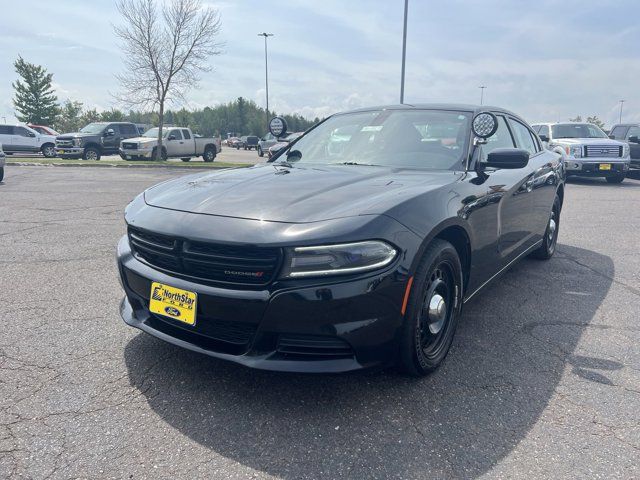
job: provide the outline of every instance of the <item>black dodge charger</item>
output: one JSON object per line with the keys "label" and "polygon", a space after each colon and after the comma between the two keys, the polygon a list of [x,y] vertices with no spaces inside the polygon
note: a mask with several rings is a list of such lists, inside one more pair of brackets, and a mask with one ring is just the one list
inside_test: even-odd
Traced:
{"label": "black dodge charger", "polygon": [[525,255],[547,260],[555,251],[564,192],[564,170],[558,154],[545,150],[528,124],[518,116],[501,108],[455,105],[403,105],[364,109],[333,115],[304,134],[265,165],[187,176],[156,185],[135,198],[124,211],[128,232],[119,242],[117,253],[120,275],[126,295],[120,309],[125,322],[161,339],[198,352],[261,369],[307,372],[340,372],[395,363],[412,375],[423,375],[440,366],[450,348],[463,305],[500,274]]}

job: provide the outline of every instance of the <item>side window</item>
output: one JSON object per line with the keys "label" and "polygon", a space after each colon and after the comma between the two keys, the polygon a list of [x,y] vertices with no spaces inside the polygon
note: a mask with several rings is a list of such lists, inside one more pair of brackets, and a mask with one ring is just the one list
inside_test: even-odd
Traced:
{"label": "side window", "polygon": [[105,134],[108,129],[113,129],[115,136],[119,136],[121,132],[119,126],[115,124],[111,124],[113,125],[108,125],[106,129],[105,130]]}
{"label": "side window", "polygon": [[28,132],[29,134],[28,130],[23,127],[22,127],[16,126],[18,127],[14,127],[14,135],[18,135],[23,137],[27,137],[29,136]]}
{"label": "side window", "polygon": [[550,137],[550,129],[548,125],[542,125],[538,128],[540,129],[536,132],[540,135],[546,135],[549,139]]}
{"label": "side window", "polygon": [[122,124],[120,125],[119,125],[121,133],[124,135],[138,135],[138,133],[137,129],[135,125],[129,124]]}
{"label": "side window", "polygon": [[640,127],[636,126],[631,126],[626,136],[626,139],[628,139],[633,136],[639,137],[640,139]]}
{"label": "side window", "polygon": [[175,138],[175,140],[182,140],[182,135],[178,129],[174,129],[169,132],[169,136],[174,136]]}
{"label": "side window", "polygon": [[0,125],[0,134],[5,135],[11,135],[13,132],[13,127],[8,125]]}
{"label": "side window", "polygon": [[191,139],[191,134],[190,136],[189,130],[185,129],[183,129],[182,132],[183,135],[185,140]]}
{"label": "side window", "polygon": [[486,156],[494,150],[504,148],[514,148],[514,143],[508,128],[504,116],[498,116],[498,128],[495,134],[487,139],[487,144],[482,146],[483,159],[486,159]]}
{"label": "side window", "polygon": [[538,152],[538,147],[537,143],[534,139],[528,127],[517,121],[509,118],[510,127],[511,125],[516,141],[517,147],[528,151],[532,155]]}
{"label": "side window", "polygon": [[616,139],[620,140],[625,138],[625,131],[627,127],[621,126],[617,126],[611,131],[611,135]]}

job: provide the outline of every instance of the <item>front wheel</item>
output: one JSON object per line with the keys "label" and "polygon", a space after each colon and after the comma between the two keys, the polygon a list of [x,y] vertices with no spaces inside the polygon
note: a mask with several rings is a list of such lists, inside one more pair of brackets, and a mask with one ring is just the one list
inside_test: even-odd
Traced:
{"label": "front wheel", "polygon": [[617,176],[613,176],[605,177],[605,178],[608,183],[615,184],[619,184],[623,182],[625,178],[625,175],[615,175]]}
{"label": "front wheel", "polygon": [[263,157],[264,155],[264,153],[261,147],[259,145],[257,149],[258,155],[259,157]]}
{"label": "front wheel", "polygon": [[3,179],[4,177],[4,167],[0,167],[0,183]]}
{"label": "front wheel", "polygon": [[460,260],[456,250],[451,244],[443,240],[435,239],[427,248],[417,269],[411,285],[405,314],[400,347],[400,365],[405,372],[414,376],[424,376],[436,370],[443,362],[451,346],[461,311],[463,274]]}
{"label": "front wheel", "polygon": [[47,158],[54,158],[56,155],[56,153],[54,145],[50,144],[46,144],[42,146],[41,151],[43,155]]}
{"label": "front wheel", "polygon": [[86,160],[100,160],[100,153],[98,149],[91,147],[84,149],[83,159]]}
{"label": "front wheel", "polygon": [[166,161],[168,157],[167,158],[167,154],[166,149],[162,148],[160,157],[158,160],[157,155],[157,147],[154,147],[152,151],[152,160],[155,161],[159,160],[162,161]]}
{"label": "front wheel", "polygon": [[184,162],[188,162],[192,159],[189,157],[184,157],[186,158],[182,158],[180,159]]}
{"label": "front wheel", "polygon": [[542,245],[531,254],[532,257],[543,260],[547,260],[551,258],[555,252],[556,248],[558,235],[559,233],[561,205],[559,197],[556,195],[544,235]]}

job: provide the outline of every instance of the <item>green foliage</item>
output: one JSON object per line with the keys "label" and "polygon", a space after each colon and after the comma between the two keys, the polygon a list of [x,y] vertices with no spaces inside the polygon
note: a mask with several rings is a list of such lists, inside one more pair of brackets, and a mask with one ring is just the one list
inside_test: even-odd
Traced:
{"label": "green foliage", "polygon": [[572,122],[582,122],[582,117],[579,115],[578,115],[574,118],[570,118],[569,121]]}
{"label": "green foliage", "polygon": [[602,129],[604,129],[605,125],[603,121],[601,121],[598,117],[594,115],[594,116],[587,117],[587,122],[595,125],[601,128]]}
{"label": "green foliage", "polygon": [[82,124],[82,114],[83,106],[82,102],[67,100],[62,105],[60,109],[60,113],[56,121],[53,126],[57,130],[62,133],[76,132],[85,125]]}
{"label": "green foliage", "polygon": [[19,55],[14,64],[15,70],[21,78],[12,83],[15,93],[13,103],[16,110],[16,117],[22,122],[47,125],[54,123],[59,111],[56,97],[51,84],[52,82],[53,74],[48,73],[44,67],[27,62]]}

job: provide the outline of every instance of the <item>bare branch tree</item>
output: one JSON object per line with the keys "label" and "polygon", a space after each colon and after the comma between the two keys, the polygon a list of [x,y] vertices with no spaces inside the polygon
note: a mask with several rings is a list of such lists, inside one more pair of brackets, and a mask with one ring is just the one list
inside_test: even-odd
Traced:
{"label": "bare branch tree", "polygon": [[114,26],[115,33],[121,39],[123,50],[126,54],[124,58],[125,73],[116,75],[123,91],[116,99],[141,108],[159,108],[159,120],[158,143],[155,160],[161,155],[164,110],[166,102],[184,102],[187,91],[197,86],[200,74],[211,70],[206,62],[209,57],[220,54],[222,44],[215,42],[220,30],[220,18],[217,10],[202,6],[201,0],[160,0],[160,15],[155,0],[118,0],[117,7],[123,18],[122,25]]}

